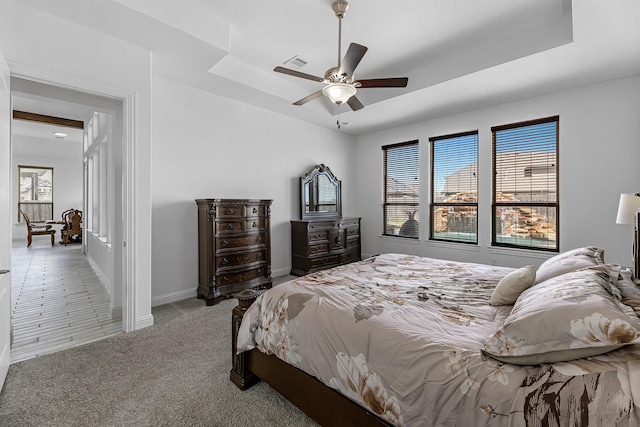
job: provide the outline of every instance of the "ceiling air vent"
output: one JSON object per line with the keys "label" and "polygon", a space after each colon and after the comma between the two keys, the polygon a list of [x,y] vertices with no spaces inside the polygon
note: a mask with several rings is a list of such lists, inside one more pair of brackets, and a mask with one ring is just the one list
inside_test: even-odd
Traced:
{"label": "ceiling air vent", "polygon": [[296,55],[283,63],[286,64],[296,68],[300,68],[305,65],[307,64],[307,62]]}

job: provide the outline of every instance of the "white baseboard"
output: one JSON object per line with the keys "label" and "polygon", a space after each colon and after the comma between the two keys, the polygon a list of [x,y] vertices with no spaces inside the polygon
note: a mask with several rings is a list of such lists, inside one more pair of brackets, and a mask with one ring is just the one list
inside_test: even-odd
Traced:
{"label": "white baseboard", "polygon": [[273,270],[271,275],[273,278],[286,275],[289,275],[291,270],[291,269],[290,265],[289,267],[281,268]]}
{"label": "white baseboard", "polygon": [[154,297],[152,297],[151,306],[154,307],[196,297],[196,288],[194,287],[193,289],[185,290],[162,295]]}
{"label": "white baseboard", "polygon": [[139,330],[144,328],[149,327],[154,325],[154,319],[153,315],[149,314],[149,315],[136,319],[135,330]]}
{"label": "white baseboard", "polygon": [[[157,296],[153,297],[151,303],[152,307],[163,305],[180,301],[187,299],[196,297],[196,289],[195,285],[193,289],[179,291]],[[290,267],[286,267],[275,270],[272,270],[272,278],[275,278],[281,276],[289,275],[291,269]]]}
{"label": "white baseboard", "polygon": [[111,319],[115,320],[118,319],[122,319],[122,315],[123,311],[122,307],[111,307]]}

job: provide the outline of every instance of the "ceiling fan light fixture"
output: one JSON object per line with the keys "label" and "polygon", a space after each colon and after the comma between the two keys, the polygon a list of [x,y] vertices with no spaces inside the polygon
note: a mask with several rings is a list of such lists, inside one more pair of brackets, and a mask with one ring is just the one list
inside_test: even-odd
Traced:
{"label": "ceiling fan light fixture", "polygon": [[356,94],[357,90],[353,85],[344,83],[332,83],[327,85],[322,89],[322,93],[327,97],[334,103],[338,105],[347,102],[352,96]]}

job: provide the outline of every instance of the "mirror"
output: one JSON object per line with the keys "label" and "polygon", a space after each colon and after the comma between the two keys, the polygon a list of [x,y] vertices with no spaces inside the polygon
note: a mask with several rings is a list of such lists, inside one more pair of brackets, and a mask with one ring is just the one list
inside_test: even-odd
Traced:
{"label": "mirror", "polygon": [[301,219],[326,218],[341,218],[341,182],[333,174],[328,167],[323,164],[318,164],[312,170],[304,176],[300,177],[301,199]]}

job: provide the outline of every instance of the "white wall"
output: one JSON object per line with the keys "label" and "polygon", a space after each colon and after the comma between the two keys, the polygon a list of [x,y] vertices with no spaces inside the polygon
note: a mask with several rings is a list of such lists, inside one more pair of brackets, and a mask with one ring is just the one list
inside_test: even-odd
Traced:
{"label": "white wall", "polygon": [[158,78],[154,78],[153,83],[153,224],[153,305],[195,296],[198,280],[197,217],[195,198],[239,198],[272,199],[271,224],[272,276],[288,274],[291,267],[290,219],[300,219],[299,194],[299,178],[320,162],[326,164],[343,183],[343,215],[356,215],[359,210],[355,202],[355,178],[353,137],[334,131]]}
{"label": "white wall", "polygon": [[[597,245],[605,249],[605,261],[631,266],[632,226],[615,224],[619,193],[640,191],[640,79],[639,75],[545,95],[498,106],[440,118],[358,137],[356,145],[357,172],[356,199],[358,215],[362,216],[363,254],[401,252],[426,256],[517,267],[529,263],[538,264],[551,255],[546,253],[489,248],[491,239],[491,127],[538,118],[559,115],[560,196],[560,215],[559,234],[561,251],[585,245]],[[429,164],[429,137],[437,136],[478,129],[479,133],[479,246],[428,242]],[[381,187],[381,146],[415,139],[420,140],[421,190],[420,226],[421,240],[416,242],[380,236],[382,228]]]}

